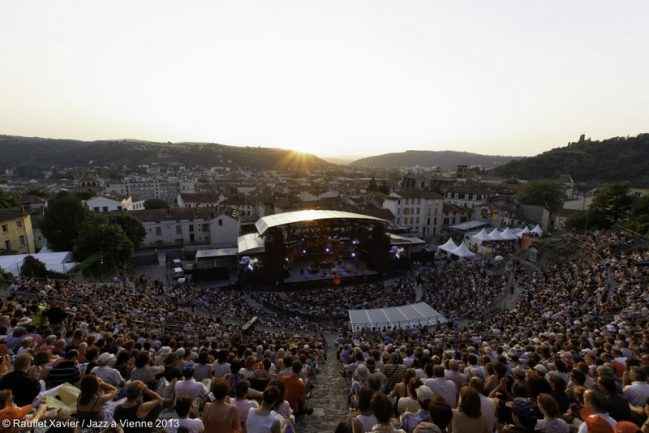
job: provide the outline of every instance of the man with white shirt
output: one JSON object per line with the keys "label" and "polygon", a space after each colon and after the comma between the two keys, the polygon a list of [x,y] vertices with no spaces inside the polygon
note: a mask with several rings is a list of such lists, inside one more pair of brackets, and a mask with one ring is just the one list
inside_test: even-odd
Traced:
{"label": "man with white shirt", "polygon": [[207,395],[209,391],[207,387],[193,378],[194,372],[194,367],[193,363],[186,363],[183,369],[183,375],[184,379],[182,381],[178,381],[175,386],[175,393],[176,397],[187,396],[193,400],[201,398]]}
{"label": "man with white shirt", "polygon": [[649,383],[647,383],[647,377],[644,369],[637,367],[633,367],[630,371],[630,378],[632,382],[631,385],[624,386],[623,391],[625,400],[631,405],[639,407],[643,407],[649,398]]}
{"label": "man with white shirt", "polygon": [[[444,378],[444,367],[440,365],[435,365],[432,369],[433,376],[425,381],[424,384],[432,390],[434,394],[442,397],[452,408],[456,408],[457,398],[457,388],[453,381]],[[430,367],[428,367],[426,371],[430,371]]]}
{"label": "man with white shirt", "polygon": [[119,371],[112,367],[111,364],[115,358],[114,354],[106,353],[102,353],[97,360],[97,365],[90,371],[105,382],[117,388],[119,388],[124,385],[125,381]]}

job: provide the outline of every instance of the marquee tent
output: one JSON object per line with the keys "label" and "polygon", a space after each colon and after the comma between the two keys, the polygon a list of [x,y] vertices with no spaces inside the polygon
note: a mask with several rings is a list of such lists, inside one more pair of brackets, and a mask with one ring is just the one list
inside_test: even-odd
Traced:
{"label": "marquee tent", "polygon": [[500,233],[501,238],[504,240],[516,240],[518,239],[516,235],[511,231],[509,227],[508,227]]}
{"label": "marquee tent", "polygon": [[442,245],[438,247],[438,250],[443,250],[441,251],[449,252],[457,248],[457,246],[452,239],[453,238],[449,238],[447,242]]}
{"label": "marquee tent", "polygon": [[480,232],[469,237],[472,239],[476,241],[481,242],[489,241],[491,240],[486,230],[483,227]]}
{"label": "marquee tent", "polygon": [[526,225],[522,230],[517,233],[516,234],[517,237],[521,238],[526,234],[530,233],[530,231],[528,227]]}
{"label": "marquee tent", "polygon": [[457,248],[449,252],[450,254],[455,255],[461,258],[466,258],[473,257],[475,254],[468,249],[464,243],[461,243]]}
{"label": "marquee tent", "polygon": [[350,326],[354,332],[369,328],[379,328],[396,326],[400,328],[413,327],[419,325],[434,325],[447,322],[447,320],[442,314],[435,310],[425,303],[419,303],[402,306],[376,309],[348,310]]}
{"label": "marquee tent", "polygon": [[48,271],[62,273],[68,273],[76,264],[73,260],[73,253],[69,251],[67,252],[51,252],[31,254],[24,254],[0,256],[0,268],[15,275],[19,275],[25,258],[30,255],[43,263]]}
{"label": "marquee tent", "polygon": [[543,231],[538,224],[531,230],[531,233],[533,233],[540,237],[543,233]]}
{"label": "marquee tent", "polygon": [[497,228],[494,228],[494,230],[488,234],[489,238],[489,240],[494,241],[498,241],[503,240],[503,239],[500,234],[500,233]]}

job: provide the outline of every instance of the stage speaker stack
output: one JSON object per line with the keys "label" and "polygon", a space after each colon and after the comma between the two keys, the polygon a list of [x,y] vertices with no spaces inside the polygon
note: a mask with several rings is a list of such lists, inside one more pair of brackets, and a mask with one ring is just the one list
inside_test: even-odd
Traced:
{"label": "stage speaker stack", "polygon": [[280,280],[283,279],[286,273],[285,269],[287,253],[283,233],[280,229],[270,229],[271,233],[265,237],[265,260],[266,268],[270,277],[276,280]]}

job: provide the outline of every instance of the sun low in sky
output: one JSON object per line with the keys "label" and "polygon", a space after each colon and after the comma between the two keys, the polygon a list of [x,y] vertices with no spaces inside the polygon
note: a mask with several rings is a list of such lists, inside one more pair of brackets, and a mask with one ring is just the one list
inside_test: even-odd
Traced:
{"label": "sun low in sky", "polygon": [[225,144],[280,147],[326,155],[368,155],[412,149],[463,150],[490,154],[531,155],[576,140],[582,132],[595,139],[644,133],[649,129],[649,25],[649,1],[526,1],[310,0],[243,1],[81,0],[38,1],[3,0],[0,9],[0,134],[87,139],[133,138],[162,141],[211,141]]}

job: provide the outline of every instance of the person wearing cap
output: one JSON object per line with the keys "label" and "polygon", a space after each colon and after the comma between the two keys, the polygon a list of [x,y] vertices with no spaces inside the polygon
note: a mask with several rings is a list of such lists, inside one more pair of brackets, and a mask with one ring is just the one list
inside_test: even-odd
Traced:
{"label": "person wearing cap", "polygon": [[499,430],[504,433],[536,433],[537,415],[537,410],[532,401],[528,398],[516,397],[513,401],[507,404],[511,409],[514,424],[503,428]]}
{"label": "person wearing cap", "polygon": [[194,378],[194,365],[191,361],[184,365],[182,373],[183,373],[183,380],[176,382],[175,387],[175,394],[177,397],[188,396],[193,400],[205,397],[209,392],[208,388],[201,382],[197,382]]}
{"label": "person wearing cap", "polygon": [[[428,405],[434,395],[433,391],[425,385],[421,385],[415,390],[418,406],[418,410],[414,412],[406,411],[401,417],[400,425],[408,433],[413,433],[414,430],[419,423],[431,420],[428,410]],[[414,378],[410,381],[418,379]]]}
{"label": "person wearing cap", "polygon": [[103,381],[115,387],[120,388],[124,385],[125,381],[119,371],[111,366],[112,362],[115,360],[115,356],[111,353],[103,352],[98,358],[96,362],[97,366],[90,371]]}
{"label": "person wearing cap", "polygon": [[606,431],[603,426],[605,422],[609,424],[611,433],[618,422],[609,415],[605,405],[605,401],[600,392],[595,390],[587,390],[584,394],[584,407],[580,412],[580,417],[585,422],[580,425],[578,433],[597,433]]}

